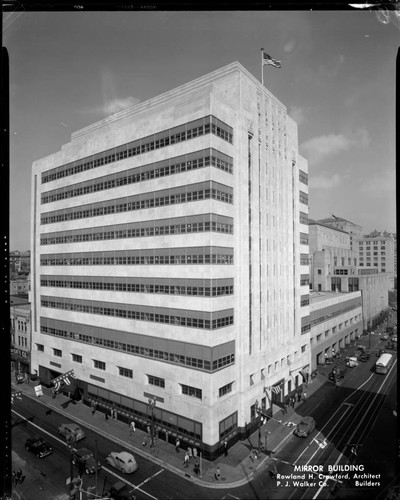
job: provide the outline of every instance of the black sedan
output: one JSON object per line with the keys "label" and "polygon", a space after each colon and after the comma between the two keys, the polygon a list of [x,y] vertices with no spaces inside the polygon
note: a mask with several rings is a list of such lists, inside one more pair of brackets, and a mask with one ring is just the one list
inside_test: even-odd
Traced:
{"label": "black sedan", "polygon": [[35,454],[39,458],[43,458],[53,453],[53,449],[49,445],[44,439],[38,436],[35,436],[26,440],[25,449]]}
{"label": "black sedan", "polygon": [[315,428],[315,421],[311,416],[307,416],[297,425],[295,431],[294,429],[294,434],[300,437],[307,437]]}
{"label": "black sedan", "polygon": [[[96,461],[92,451],[85,448],[81,448],[73,452],[72,463],[77,466],[79,471],[84,471],[89,474],[90,473],[95,473],[96,469]],[[102,467],[98,461],[97,466],[98,471]]]}

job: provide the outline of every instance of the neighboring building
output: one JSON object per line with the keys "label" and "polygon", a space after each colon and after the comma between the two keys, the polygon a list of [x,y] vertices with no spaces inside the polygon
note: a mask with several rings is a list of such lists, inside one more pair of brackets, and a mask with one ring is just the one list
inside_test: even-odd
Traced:
{"label": "neighboring building", "polygon": [[379,232],[375,230],[371,233],[358,238],[358,254],[360,270],[361,273],[368,273],[372,268],[375,272],[384,273],[390,274],[389,289],[391,290],[395,288],[395,278],[397,274],[396,249],[396,239],[394,235],[385,231],[383,232]]}
{"label": "neighboring building", "polygon": [[354,243],[354,240],[359,238],[362,234],[362,227],[354,223],[342,218],[336,216],[332,214],[331,217],[325,218],[327,219],[322,219],[318,220],[319,223],[339,229],[343,230],[349,234],[350,246],[350,250],[357,250]]}
{"label": "neighboring building", "polygon": [[9,255],[10,263],[10,267],[15,271],[19,272],[25,269],[29,271],[30,265],[30,250],[23,252],[17,250],[15,251],[11,251]]}
{"label": "neighboring building", "polygon": [[[383,268],[376,266],[366,268],[360,265],[364,252],[358,252],[358,241],[362,249],[362,243],[354,237],[352,250],[350,246],[350,234],[343,229],[337,227],[333,222],[325,219],[324,222],[310,220],[309,225],[310,257],[310,280],[311,289],[315,292],[352,292],[361,291],[363,299],[363,326],[364,330],[374,327],[382,320],[388,305],[389,298],[388,293],[391,287],[391,279],[393,274],[385,272]],[[359,227],[347,221],[347,228],[352,228],[355,235],[354,226]],[[384,253],[386,245],[382,245]]]}
{"label": "neighboring building", "polygon": [[20,279],[10,280],[10,295],[24,295],[28,296],[30,283],[28,279],[22,278],[18,278]]}
{"label": "neighboring building", "polygon": [[30,362],[31,340],[31,305],[19,297],[10,297],[11,306],[10,307],[10,322],[11,344],[11,366],[15,374],[20,373],[30,374]]}
{"label": "neighboring building", "polygon": [[71,134],[73,139],[58,152],[34,163],[32,181],[32,274],[33,335],[32,368],[38,370],[42,383],[50,383],[52,378],[73,369],[85,403],[95,399],[101,408],[116,407],[124,419],[132,413],[140,426],[151,418],[151,401],[155,401],[154,420],[162,433],[169,430],[171,440],[177,435],[203,449],[206,456],[217,456],[222,441],[236,439],[257,423],[256,401],[269,412],[300,385],[310,369],[308,213],[308,170],[306,161],[298,155],[297,127],[284,106],[237,62]]}
{"label": "neighboring building", "polygon": [[363,321],[362,300],[361,291],[349,293],[339,293],[333,292],[311,293],[310,298],[311,344],[312,367],[313,371],[317,366],[325,363],[326,357],[330,357],[351,342],[360,337],[363,333]]}
{"label": "neighboring building", "polygon": [[[356,251],[351,249],[350,242],[350,235],[346,231],[325,224],[318,221],[310,220],[309,225],[310,251],[310,262],[311,290],[316,291],[355,291],[359,289],[356,286],[357,267],[358,263]],[[345,281],[340,278],[345,276],[349,277]],[[342,282],[348,285],[342,288]]]}

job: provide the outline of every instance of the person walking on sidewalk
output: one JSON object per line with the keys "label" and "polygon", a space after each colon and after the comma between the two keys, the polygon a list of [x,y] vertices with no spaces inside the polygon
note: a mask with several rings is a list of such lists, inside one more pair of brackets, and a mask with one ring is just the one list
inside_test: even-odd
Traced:
{"label": "person walking on sidewalk", "polygon": [[135,422],[132,418],[131,421],[129,425],[130,435],[130,436],[134,433],[136,429],[135,428]]}
{"label": "person walking on sidewalk", "polygon": [[306,392],[303,392],[302,396],[302,400],[305,401],[306,399]]}
{"label": "person walking on sidewalk", "polygon": [[225,457],[228,456],[228,444],[226,440],[224,442],[224,455]]}
{"label": "person walking on sidewalk", "polygon": [[188,467],[190,458],[189,459],[189,455],[186,451],[184,458],[184,467]]}
{"label": "person walking on sidewalk", "polygon": [[175,444],[175,448],[177,453],[181,452],[180,451],[180,442],[179,438],[177,438]]}
{"label": "person walking on sidewalk", "polygon": [[220,470],[219,466],[218,466],[215,473],[215,479],[218,480],[219,480],[220,476]]}

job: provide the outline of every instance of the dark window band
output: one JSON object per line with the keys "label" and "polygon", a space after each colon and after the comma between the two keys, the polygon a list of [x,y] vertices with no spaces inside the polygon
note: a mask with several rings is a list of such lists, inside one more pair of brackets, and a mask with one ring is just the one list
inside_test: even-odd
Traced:
{"label": "dark window band", "polygon": [[226,327],[233,324],[233,310],[207,312],[199,311],[189,311],[176,309],[162,308],[128,304],[119,304],[96,301],[72,299],[59,297],[45,297],[41,296],[41,307],[72,311],[84,313],[108,316],[144,321],[196,328],[212,330]]}
{"label": "dark window band", "polygon": [[142,166],[83,182],[44,192],[41,197],[41,203],[44,204],[114,188],[145,181],[151,179],[167,176],[180,173],[199,169],[204,167],[211,166],[232,174],[233,170],[233,159],[226,155],[212,148],[206,150],[200,151]]}
{"label": "dark window band", "polygon": [[177,264],[181,265],[202,264],[233,264],[233,248],[219,247],[190,247],[186,248],[154,249],[121,251],[64,253],[41,255],[40,265],[45,266],[64,266],[77,265],[81,266],[114,265],[166,265]]}
{"label": "dark window band", "polygon": [[166,279],[162,281],[160,278],[129,278],[107,277],[63,276],[41,276],[40,283],[42,287],[81,289],[107,291],[127,292],[132,293],[145,293],[207,297],[213,297],[229,295],[234,295],[233,279],[215,280],[173,279]]}
{"label": "dark window band", "polygon": [[84,229],[50,233],[41,236],[40,245],[65,244],[81,242],[111,240],[118,239],[181,234],[187,233],[208,232],[216,232],[228,234],[233,234],[233,219],[215,214],[204,214],[170,219],[146,221],[102,227],[96,227]]}
{"label": "dark window band", "polygon": [[206,181],[191,185],[181,186],[164,190],[146,193],[104,202],[90,204],[63,210],[59,210],[45,213],[41,215],[41,225],[67,221],[100,216],[131,211],[141,210],[149,208],[159,207],[201,200],[212,199],[224,202],[229,204],[233,204],[233,188],[213,181]]}
{"label": "dark window band", "polygon": [[[73,323],[42,317],[40,328],[41,333],[65,338],[78,342],[104,347],[129,354],[152,359],[181,366],[208,372],[214,372],[235,363],[235,342],[231,341],[211,348],[175,341],[158,338],[150,338],[136,334],[128,334],[114,330],[90,327]],[[83,327],[89,334],[80,331]]]}
{"label": "dark window band", "polygon": [[233,138],[233,130],[230,126],[210,115],[200,119],[142,138],[84,158],[42,173],[41,180],[43,184],[53,180],[65,177],[72,175],[120,160],[138,155],[207,134],[211,133],[232,144]]}

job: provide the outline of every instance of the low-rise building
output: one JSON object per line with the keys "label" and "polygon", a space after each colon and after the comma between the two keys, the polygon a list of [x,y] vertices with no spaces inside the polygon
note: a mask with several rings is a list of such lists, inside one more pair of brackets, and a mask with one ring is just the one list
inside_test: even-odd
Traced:
{"label": "low-rise building", "polygon": [[348,344],[362,335],[363,331],[362,296],[360,291],[348,293],[328,292],[315,292],[310,294],[310,311],[311,331],[310,335],[311,351],[311,364],[313,371],[319,365],[325,364],[325,359],[330,357]]}

